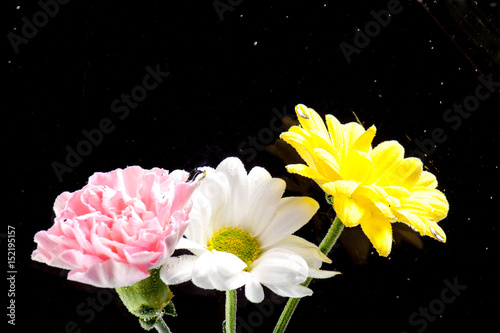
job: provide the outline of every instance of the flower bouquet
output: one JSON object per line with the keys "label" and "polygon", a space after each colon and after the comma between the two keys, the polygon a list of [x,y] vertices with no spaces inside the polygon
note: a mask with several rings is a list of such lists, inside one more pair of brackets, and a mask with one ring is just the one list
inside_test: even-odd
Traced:
{"label": "flower bouquet", "polygon": [[393,239],[392,224],[396,222],[404,223],[420,234],[445,243],[446,235],[437,223],[447,216],[449,206],[444,194],[438,190],[435,175],[423,170],[421,159],[404,156],[404,148],[396,141],[385,141],[373,148],[372,144],[376,131],[374,125],[366,130],[358,123],[341,124],[333,115],[326,115],[326,124],[314,110],[300,104],[295,109],[300,124],[281,134],[281,138],[296,150],[305,163],[286,165],[288,171],[314,180],[325,193],[326,202],[337,213],[319,246],[294,234],[316,214],[321,204],[309,197],[284,197],[285,181],[274,177],[263,167],[255,167],[248,172],[237,157],[226,158],[215,168],[206,165],[190,173],[182,170],[169,171],[158,168],[147,170],[134,166],[105,173],[94,173],[83,188],[72,193],[64,192],[55,199],[54,208],[56,216],[52,227],[35,235],[36,248],[31,259],[70,271],[67,279],[103,288],[114,288],[129,311],[136,316],[144,329],[171,332],[163,318],[164,314],[177,315],[169,286],[190,281],[199,288],[222,291],[226,293],[225,316],[222,332],[236,333],[236,290],[244,287],[244,295],[250,302],[259,303],[265,299],[264,287],[281,296],[289,299],[275,328],[274,333],[284,332],[301,298],[314,294],[308,286],[312,279],[330,278],[340,273],[321,269],[322,263],[331,263],[328,255],[345,227],[360,226],[379,255],[387,257],[391,251]]}

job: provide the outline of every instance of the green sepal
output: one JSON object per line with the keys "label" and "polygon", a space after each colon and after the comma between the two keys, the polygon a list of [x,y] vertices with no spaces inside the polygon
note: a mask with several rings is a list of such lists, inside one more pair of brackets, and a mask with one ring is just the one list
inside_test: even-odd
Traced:
{"label": "green sepal", "polygon": [[149,319],[144,319],[140,318],[139,320],[140,324],[143,329],[148,331],[152,329],[154,326],[156,322],[160,317],[152,317]]}
{"label": "green sepal", "polygon": [[169,314],[176,311],[171,300],[173,295],[168,287],[161,279],[159,275],[160,268],[157,268],[150,270],[151,275],[147,278],[138,282],[131,286],[116,288],[117,293],[124,304],[130,312],[141,319],[141,325],[143,325],[143,320],[146,327],[154,318],[153,325],[157,318],[162,316],[167,306]]}
{"label": "green sepal", "polygon": [[178,314],[177,313],[174,305],[172,301],[170,301],[164,309],[164,314],[174,317],[177,317]]}
{"label": "green sepal", "polygon": [[325,198],[328,204],[333,206],[333,196],[329,194],[327,194],[326,193]]}

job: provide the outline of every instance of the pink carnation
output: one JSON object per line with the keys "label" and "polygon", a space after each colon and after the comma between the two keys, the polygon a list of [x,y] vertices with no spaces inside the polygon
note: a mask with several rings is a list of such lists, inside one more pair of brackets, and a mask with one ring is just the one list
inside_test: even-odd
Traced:
{"label": "pink carnation", "polygon": [[188,175],[185,171],[176,170],[169,174],[166,170],[155,168],[151,170],[145,170],[137,166],[124,168],[105,173],[96,173],[90,177],[87,185],[76,192],[65,192],[58,196],[54,203],[55,219],[54,224],[49,230],[38,232],[35,236],[35,241],[39,245],[32,255],[32,259],[53,266],[69,270],[68,279],[100,287],[116,288],[131,285],[150,276],[149,270],[160,266],[170,257],[188,225],[191,206],[190,197],[197,185],[193,183],[186,183]]}

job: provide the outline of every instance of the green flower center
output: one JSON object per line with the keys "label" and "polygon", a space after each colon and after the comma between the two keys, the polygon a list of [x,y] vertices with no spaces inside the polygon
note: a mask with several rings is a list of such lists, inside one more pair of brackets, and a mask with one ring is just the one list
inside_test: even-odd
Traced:
{"label": "green flower center", "polygon": [[252,237],[249,232],[237,227],[223,227],[215,232],[207,244],[207,250],[215,250],[223,252],[231,253],[235,255],[248,265],[247,267],[261,255],[260,243],[256,238]]}

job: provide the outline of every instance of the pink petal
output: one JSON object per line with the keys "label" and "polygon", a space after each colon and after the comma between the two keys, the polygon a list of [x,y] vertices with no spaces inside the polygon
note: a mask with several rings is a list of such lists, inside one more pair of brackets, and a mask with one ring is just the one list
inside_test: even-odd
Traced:
{"label": "pink petal", "polygon": [[117,262],[111,259],[106,261],[92,266],[85,270],[73,270],[69,272],[68,279],[95,286],[105,288],[115,288],[133,285],[135,283],[149,277],[150,273],[146,270],[142,270],[126,263]]}

